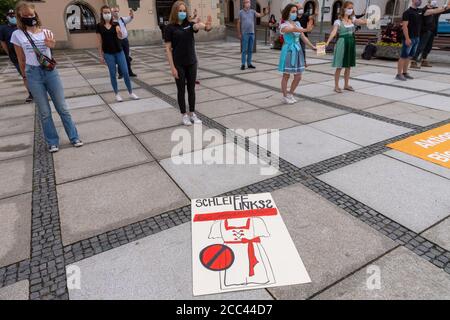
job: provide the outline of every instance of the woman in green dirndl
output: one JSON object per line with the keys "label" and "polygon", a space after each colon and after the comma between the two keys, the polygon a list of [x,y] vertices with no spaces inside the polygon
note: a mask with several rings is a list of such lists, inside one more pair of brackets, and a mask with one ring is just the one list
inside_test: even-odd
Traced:
{"label": "woman in green dirndl", "polygon": [[353,3],[350,1],[346,1],[342,7],[338,20],[334,21],[333,29],[326,44],[327,47],[332,40],[339,32],[338,40],[336,41],[332,66],[336,68],[335,75],[335,87],[334,91],[338,93],[343,93],[339,86],[339,80],[342,68],[345,68],[344,77],[345,81],[344,90],[353,91],[355,90],[349,85],[350,72],[350,68],[355,66],[356,54],[355,29],[355,25],[363,25],[367,23],[367,20],[363,19],[356,19],[353,7]]}

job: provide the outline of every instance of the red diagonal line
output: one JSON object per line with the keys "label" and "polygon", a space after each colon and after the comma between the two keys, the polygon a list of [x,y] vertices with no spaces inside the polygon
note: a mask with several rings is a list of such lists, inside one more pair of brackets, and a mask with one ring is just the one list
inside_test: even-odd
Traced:
{"label": "red diagonal line", "polygon": [[264,209],[244,210],[229,211],[199,214],[195,214],[193,221],[196,222],[208,221],[221,220],[230,219],[243,218],[263,216],[272,216],[277,215],[277,208],[262,208]]}

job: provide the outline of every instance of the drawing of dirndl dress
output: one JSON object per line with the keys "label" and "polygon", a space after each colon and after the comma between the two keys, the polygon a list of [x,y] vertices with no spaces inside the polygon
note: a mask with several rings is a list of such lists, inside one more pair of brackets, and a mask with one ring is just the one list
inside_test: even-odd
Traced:
{"label": "drawing of dirndl dress", "polygon": [[275,282],[273,271],[268,257],[261,243],[261,237],[271,237],[263,219],[259,217],[253,217],[251,218],[229,219],[215,221],[210,230],[209,239],[221,239],[225,245],[231,248],[234,254],[234,262],[229,268],[221,272],[221,289],[233,288],[237,286],[258,285],[263,285]]}

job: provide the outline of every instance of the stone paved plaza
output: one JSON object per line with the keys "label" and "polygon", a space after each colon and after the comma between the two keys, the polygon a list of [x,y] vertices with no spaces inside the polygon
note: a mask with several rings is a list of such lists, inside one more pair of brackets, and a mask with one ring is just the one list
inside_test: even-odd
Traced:
{"label": "stone paved plaza", "polygon": [[[297,104],[281,104],[280,75],[276,70],[279,52],[260,45],[254,58],[257,69],[240,71],[239,43],[210,42],[197,44],[198,63],[197,110],[204,129],[211,129],[219,138],[215,145],[195,144],[183,155],[172,156],[171,132],[181,127],[174,81],[170,73],[162,46],[132,47],[135,92],[142,99],[115,103],[106,67],[97,63],[96,50],[58,51],[56,55],[69,107],[85,145],[77,150],[70,146],[58,115],[54,114],[62,142],[60,152],[48,154],[33,104],[24,104],[26,93],[12,65],[3,57],[0,66],[0,299],[192,299],[190,199],[228,194],[271,192],[312,281],[307,284],[198,297],[212,299],[450,299],[450,171],[443,167],[391,149],[386,144],[450,123],[450,64],[411,72],[415,80],[404,82],[395,81],[395,61],[358,61],[351,80],[356,92],[334,93],[330,55],[318,58],[308,51],[309,66],[297,91]],[[261,166],[270,163],[266,153],[258,152],[257,140],[252,136],[232,141],[224,139],[225,129],[279,129],[280,155],[277,171],[268,176],[260,174]],[[189,157],[212,148],[220,149],[224,143],[226,150],[245,156],[262,158],[258,164],[234,165],[176,165],[174,157]],[[380,269],[381,287],[370,291],[366,285],[371,265]],[[81,289],[68,289],[67,284],[74,266],[81,271]]]}

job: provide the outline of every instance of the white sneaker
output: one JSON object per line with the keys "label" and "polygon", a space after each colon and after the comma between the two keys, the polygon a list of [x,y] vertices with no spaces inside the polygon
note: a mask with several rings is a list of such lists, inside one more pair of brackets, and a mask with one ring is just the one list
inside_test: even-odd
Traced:
{"label": "white sneaker", "polygon": [[288,94],[287,96],[290,100],[294,101],[294,103],[298,102],[292,94]]}
{"label": "white sneaker", "polygon": [[187,126],[193,125],[192,124],[190,118],[186,113],[184,116],[183,114],[182,120],[183,124]]}
{"label": "white sneaker", "polygon": [[285,104],[292,104],[296,103],[287,96],[285,97],[283,97],[282,100]]}
{"label": "white sneaker", "polygon": [[200,124],[203,122],[197,117],[198,116],[194,113],[193,112],[190,118],[191,121],[195,124]]}
{"label": "white sneaker", "polygon": [[136,100],[141,99],[134,93],[133,93],[129,94],[129,95],[132,100]]}
{"label": "white sneaker", "polygon": [[120,94],[116,94],[116,96],[115,97],[117,102],[122,102],[123,100],[123,99]]}

